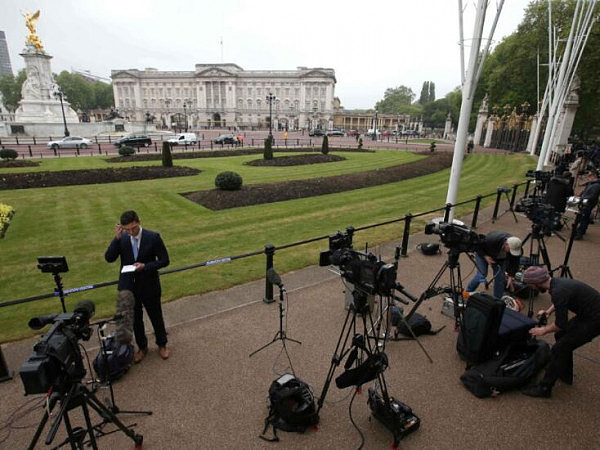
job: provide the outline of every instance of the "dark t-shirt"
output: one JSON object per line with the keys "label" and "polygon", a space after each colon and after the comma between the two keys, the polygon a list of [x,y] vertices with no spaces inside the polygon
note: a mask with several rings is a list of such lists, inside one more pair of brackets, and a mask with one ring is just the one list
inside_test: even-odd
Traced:
{"label": "dark t-shirt", "polygon": [[580,319],[596,321],[600,322],[600,294],[597,290],[586,284],[580,281],[566,278],[552,278],[550,286],[551,300],[554,305],[556,317],[555,322],[560,329],[565,330],[567,326],[568,318],[568,311],[575,313]]}

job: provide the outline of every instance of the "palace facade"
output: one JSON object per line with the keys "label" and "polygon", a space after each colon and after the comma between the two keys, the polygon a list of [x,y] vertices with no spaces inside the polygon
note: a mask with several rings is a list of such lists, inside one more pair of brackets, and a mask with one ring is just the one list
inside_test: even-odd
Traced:
{"label": "palace facade", "polygon": [[284,71],[270,70],[245,70],[235,64],[195,64],[195,71],[161,71],[150,68],[143,70],[132,69],[122,70],[113,70],[111,74],[116,108],[121,116],[136,121],[153,120],[158,128],[182,128],[183,123],[191,130],[210,128],[250,129],[269,127],[271,116],[274,130],[310,128],[333,128],[335,77],[334,69],[299,67],[295,70]]}

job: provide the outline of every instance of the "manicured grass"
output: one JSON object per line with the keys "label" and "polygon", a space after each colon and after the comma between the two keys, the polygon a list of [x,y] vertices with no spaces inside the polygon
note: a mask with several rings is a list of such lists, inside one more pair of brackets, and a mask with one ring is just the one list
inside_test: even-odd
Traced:
{"label": "manicured grass", "polygon": [[[103,254],[113,235],[113,227],[122,211],[133,208],[140,214],[143,226],[160,232],[170,253],[172,268],[263,249],[266,242],[278,246],[300,240],[331,234],[350,225],[357,227],[435,208],[444,205],[449,174],[447,170],[416,179],[342,193],[220,211],[210,211],[181,197],[182,192],[212,188],[216,174],[227,169],[241,173],[245,184],[343,174],[384,167],[411,161],[422,156],[397,151],[382,151],[374,153],[340,153],[348,159],[342,162],[291,167],[253,167],[242,164],[258,156],[178,160],[174,163],[204,170],[201,174],[191,177],[97,185],[0,191],[0,201],[14,206],[16,213],[5,238],[1,240],[0,302],[52,292],[55,286],[51,275],[40,273],[36,266],[37,257],[44,255],[66,255],[71,270],[63,276],[65,289],[118,279],[118,265],[105,263]],[[167,275],[162,278],[163,300],[168,301],[187,295],[220,289],[264,276],[264,256]],[[527,169],[534,167],[536,161],[525,155],[495,155],[473,154],[464,162],[460,190],[460,200],[495,191],[496,187],[521,182]],[[31,316],[60,311],[58,299],[46,299],[0,309],[0,342],[32,334],[25,324]],[[318,262],[318,251],[325,249],[328,244],[324,241],[278,252],[275,256],[276,269],[281,273]],[[111,286],[67,296],[67,310],[82,298],[95,301],[98,315],[108,315],[114,311],[117,287]],[[100,157],[43,159],[42,170],[58,170],[86,167],[109,167]],[[400,237],[403,225],[397,224],[357,233],[354,243],[360,248],[366,241],[371,245]],[[415,223],[413,230],[422,230],[422,223]]]}

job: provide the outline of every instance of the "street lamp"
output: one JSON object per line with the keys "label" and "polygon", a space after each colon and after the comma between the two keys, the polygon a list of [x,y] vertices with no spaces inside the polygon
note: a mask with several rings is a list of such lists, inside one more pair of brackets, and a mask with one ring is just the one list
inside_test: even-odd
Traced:
{"label": "street lamp", "polygon": [[187,99],[183,102],[184,113],[185,119],[185,131],[187,134],[188,130],[188,124],[186,108],[187,107],[191,106],[191,101]]}
{"label": "street lamp", "polygon": [[63,93],[60,89],[60,87],[57,87],[54,93],[55,98],[58,98],[60,101],[62,113],[64,128],[64,136],[66,137],[70,136],[67,126],[65,114],[63,102],[63,98],[64,94]]}
{"label": "street lamp", "polygon": [[164,102],[166,107],[167,121],[167,127],[169,130],[172,126],[169,110],[169,107],[171,103],[171,100],[169,99],[165,99]]}
{"label": "street lamp", "polygon": [[270,92],[266,95],[266,100],[269,104],[269,138],[272,142],[273,139],[272,132],[272,104],[273,102],[276,98],[277,97]]}
{"label": "street lamp", "polygon": [[376,141],[377,139],[377,128],[378,116],[378,112],[379,111],[375,110],[375,115],[374,124],[373,135],[372,140]]}

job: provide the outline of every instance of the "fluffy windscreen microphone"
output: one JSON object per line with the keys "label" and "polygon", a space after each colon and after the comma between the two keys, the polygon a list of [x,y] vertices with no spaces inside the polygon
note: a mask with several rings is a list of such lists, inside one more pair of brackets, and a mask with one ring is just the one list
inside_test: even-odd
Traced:
{"label": "fluffy windscreen microphone", "polygon": [[83,319],[87,322],[94,315],[95,311],[95,305],[92,301],[88,300],[81,300],[76,304],[74,309],[74,313],[81,315]]}
{"label": "fluffy windscreen microphone", "polygon": [[129,290],[120,290],[118,292],[116,306],[116,316],[119,316],[116,325],[116,338],[119,343],[127,343],[131,342],[133,334],[133,321],[135,300],[133,292]]}
{"label": "fluffy windscreen microphone", "polygon": [[273,268],[269,268],[267,271],[267,279],[270,283],[275,285],[281,288],[283,285],[281,278]]}

